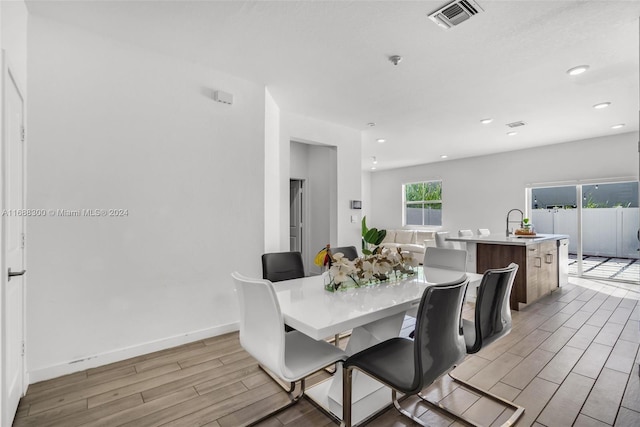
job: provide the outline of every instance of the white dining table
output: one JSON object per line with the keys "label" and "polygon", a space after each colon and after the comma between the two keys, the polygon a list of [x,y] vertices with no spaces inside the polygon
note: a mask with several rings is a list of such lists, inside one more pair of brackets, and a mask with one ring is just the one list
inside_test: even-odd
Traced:
{"label": "white dining table", "polygon": [[[435,268],[429,268],[425,273],[420,266],[419,273],[411,277],[395,281],[331,292],[324,289],[324,276],[314,276],[278,282],[274,285],[285,323],[299,331],[317,340],[321,340],[349,330],[352,332],[345,350],[349,356],[383,341],[399,335],[406,312],[417,307],[426,288],[435,284],[452,282],[466,274],[470,281],[468,294],[473,293],[483,275]],[[390,389],[359,371],[354,371],[352,394],[352,419],[355,426],[391,404],[391,394]],[[336,375],[325,381],[308,388],[307,396],[338,419],[342,419],[342,376],[340,370]]]}

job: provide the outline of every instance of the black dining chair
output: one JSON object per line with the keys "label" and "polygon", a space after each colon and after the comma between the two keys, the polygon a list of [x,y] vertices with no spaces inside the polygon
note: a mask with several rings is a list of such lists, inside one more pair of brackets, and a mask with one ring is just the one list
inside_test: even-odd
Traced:
{"label": "black dining chair", "polygon": [[343,247],[330,248],[331,254],[343,253],[344,257],[352,261],[359,257],[357,250],[355,246],[347,246]]}
{"label": "black dining chair", "polygon": [[451,369],[466,356],[464,336],[461,331],[461,316],[464,297],[469,280],[464,276],[459,281],[428,287],[423,294],[419,305],[416,327],[415,339],[395,337],[372,346],[349,357],[343,364],[343,424],[347,427],[351,427],[352,377],[355,368],[391,388],[393,404],[399,412],[421,425],[425,425],[423,421],[401,406],[397,397],[398,392],[407,395],[415,395]]}
{"label": "black dining chair", "polygon": [[[508,334],[511,330],[512,326],[510,307],[509,301],[516,274],[519,266],[512,262],[507,268],[490,269],[485,272],[478,290],[478,293],[473,321],[463,319],[463,331],[467,354],[474,354],[492,343]],[[512,425],[524,414],[525,408],[483,389],[477,387],[455,376],[454,371],[448,374],[452,379],[479,394],[512,408],[514,412],[511,416],[502,426],[508,426]],[[434,402],[428,401],[425,397],[420,395],[421,398],[431,404],[436,405],[442,410],[473,425],[479,424]]]}
{"label": "black dining chair", "polygon": [[[262,255],[262,266],[263,278],[272,282],[277,282],[285,280],[295,279],[305,277],[304,267],[302,257],[300,252],[279,252],[277,253],[266,253]],[[289,332],[295,329],[285,324],[285,331]]]}
{"label": "black dining chair", "polygon": [[302,257],[300,252],[280,252],[276,253],[266,253],[262,255],[262,266],[263,278],[272,282],[276,282],[304,277],[305,275],[304,267]]}
{"label": "black dining chair", "polygon": [[[288,252],[266,253],[262,255],[262,264],[263,278],[272,282],[277,282],[305,277],[304,267],[301,252]],[[340,334],[335,334],[334,341],[335,346],[339,346]],[[285,332],[290,332],[296,329],[284,324]],[[334,371],[328,370],[332,374]]]}

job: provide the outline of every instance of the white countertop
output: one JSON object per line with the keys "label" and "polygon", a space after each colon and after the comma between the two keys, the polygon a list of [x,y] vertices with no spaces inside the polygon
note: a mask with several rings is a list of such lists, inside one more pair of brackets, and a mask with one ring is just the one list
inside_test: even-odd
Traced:
{"label": "white countertop", "polygon": [[505,234],[492,234],[487,236],[455,237],[449,237],[445,240],[459,242],[480,243],[491,244],[524,246],[550,240],[570,239],[568,235],[556,234],[538,234],[534,236],[511,235],[507,237]]}

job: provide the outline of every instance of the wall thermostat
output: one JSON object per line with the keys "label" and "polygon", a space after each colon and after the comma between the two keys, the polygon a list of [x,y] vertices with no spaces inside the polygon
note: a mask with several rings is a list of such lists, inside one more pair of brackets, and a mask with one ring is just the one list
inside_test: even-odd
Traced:
{"label": "wall thermostat", "polygon": [[351,200],[351,209],[360,209],[362,208],[360,200]]}

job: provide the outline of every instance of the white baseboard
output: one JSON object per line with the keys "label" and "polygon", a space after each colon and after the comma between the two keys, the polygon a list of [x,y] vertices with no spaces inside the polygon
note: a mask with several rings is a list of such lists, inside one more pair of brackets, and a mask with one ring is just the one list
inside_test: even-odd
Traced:
{"label": "white baseboard", "polygon": [[27,372],[28,383],[31,384],[96,367],[169,348],[239,330],[239,322],[233,322],[228,324],[186,333],[179,335],[128,347],[114,350],[99,354],[94,355],[81,359],[37,369]]}

